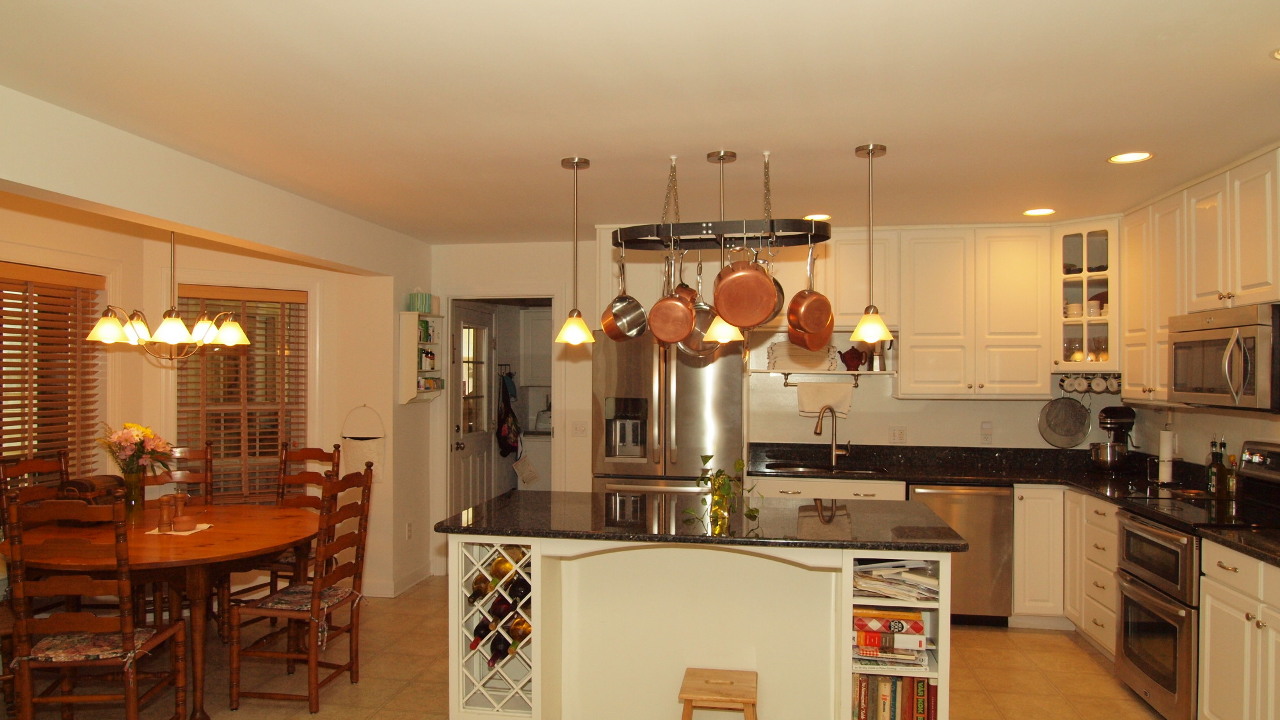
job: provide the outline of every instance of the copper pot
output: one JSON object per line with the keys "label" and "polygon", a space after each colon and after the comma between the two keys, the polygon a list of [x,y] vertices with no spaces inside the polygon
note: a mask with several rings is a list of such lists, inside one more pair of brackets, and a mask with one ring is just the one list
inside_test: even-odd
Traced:
{"label": "copper pot", "polygon": [[799,331],[788,325],[788,338],[791,343],[811,351],[820,351],[828,345],[834,329],[834,316],[829,314],[827,323],[817,332],[811,333]]}
{"label": "copper pot", "polygon": [[692,301],[687,299],[673,291],[671,286],[674,267],[674,260],[669,256],[666,260],[666,273],[664,285],[664,294],[649,311],[648,322],[649,329],[658,341],[668,344],[682,342],[694,329],[695,317]]}
{"label": "copper pot", "polygon": [[821,332],[833,315],[830,301],[822,294],[813,289],[813,244],[808,247],[807,268],[807,288],[795,293],[788,307],[787,314],[788,325],[799,331],[809,333]]}
{"label": "copper pot", "polygon": [[[724,267],[716,277],[713,303],[719,315],[732,325],[741,328],[755,327],[766,321],[777,302],[777,289],[773,280],[757,262],[745,259],[732,262]],[[750,252],[749,248],[739,247],[732,250]]]}

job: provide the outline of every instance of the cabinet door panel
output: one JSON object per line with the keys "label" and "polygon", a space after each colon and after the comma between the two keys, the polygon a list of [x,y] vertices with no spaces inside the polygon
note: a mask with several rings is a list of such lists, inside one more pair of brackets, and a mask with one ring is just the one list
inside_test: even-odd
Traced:
{"label": "cabinet door panel", "polygon": [[1231,220],[1232,255],[1231,262],[1233,305],[1276,301],[1280,297],[1280,280],[1277,276],[1276,220],[1276,153],[1269,153],[1228,172],[1232,203]]}
{"label": "cabinet door panel", "polygon": [[1014,578],[1013,609],[1015,614],[1058,616],[1063,615],[1063,488],[1015,486],[1014,543]]}
{"label": "cabinet door panel", "polygon": [[1224,302],[1217,296],[1228,289],[1226,274],[1227,264],[1225,256],[1228,230],[1227,177],[1225,173],[1200,183],[1186,191],[1184,205],[1187,224],[1184,249],[1185,282],[1188,311],[1196,311],[1224,307]]}
{"label": "cabinet door panel", "polygon": [[1245,615],[1258,613],[1258,603],[1214,581],[1206,579],[1202,584],[1200,612],[1200,634],[1199,693],[1200,718],[1207,720],[1238,720],[1255,717],[1253,698],[1256,688],[1256,670],[1254,666],[1259,633]]}
{"label": "cabinet door panel", "polygon": [[1183,313],[1182,290],[1184,286],[1179,261],[1180,240],[1183,229],[1183,198],[1179,194],[1156,204],[1152,209],[1152,234],[1151,255],[1148,261],[1152,271],[1150,289],[1153,334],[1150,342],[1151,364],[1154,391],[1149,399],[1166,400],[1168,396],[1169,378],[1168,355],[1169,317]]}
{"label": "cabinet door panel", "polygon": [[[837,327],[856,326],[868,303],[866,231],[839,232],[826,244],[834,246],[834,272],[819,289],[831,299]],[[874,302],[888,326],[900,325],[897,243],[898,231],[876,229],[873,257]]]}
{"label": "cabinet door panel", "polygon": [[1264,604],[1260,617],[1264,625],[1261,629],[1261,666],[1257,718],[1280,718],[1280,610]]}
{"label": "cabinet door panel", "polygon": [[1045,370],[1050,366],[1049,285],[1048,278],[1049,250],[1049,231],[1045,228],[1015,228],[1011,229],[980,229],[975,233],[977,292],[975,332],[976,340],[976,376],[979,394],[992,395],[1049,396],[1050,378]]}
{"label": "cabinet door panel", "polygon": [[899,355],[898,394],[905,396],[942,396],[971,395],[973,382],[973,283],[972,231],[956,229],[902,231],[900,245],[902,334]]}

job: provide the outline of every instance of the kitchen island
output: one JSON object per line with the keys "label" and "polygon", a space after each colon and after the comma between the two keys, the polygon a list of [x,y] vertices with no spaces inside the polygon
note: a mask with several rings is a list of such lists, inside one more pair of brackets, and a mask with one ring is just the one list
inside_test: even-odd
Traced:
{"label": "kitchen island", "polygon": [[[905,502],[842,501],[819,512],[811,500],[751,498],[760,515],[753,519],[735,513],[727,536],[710,536],[705,518],[689,515],[675,532],[650,532],[642,522],[630,527],[605,522],[603,494],[525,491],[506,494],[437,523],[436,531],[449,534],[450,718],[504,717],[577,720],[678,717],[677,693],[686,666],[758,671],[760,717],[832,719],[852,717],[859,676],[925,678],[936,684],[937,718],[948,718],[951,553],[967,550],[967,543],[925,506]],[[854,660],[853,616],[886,612],[918,613],[930,646],[926,667],[898,668]],[[855,593],[853,579],[857,566],[889,560],[914,561],[940,586],[937,600],[901,600]]]}

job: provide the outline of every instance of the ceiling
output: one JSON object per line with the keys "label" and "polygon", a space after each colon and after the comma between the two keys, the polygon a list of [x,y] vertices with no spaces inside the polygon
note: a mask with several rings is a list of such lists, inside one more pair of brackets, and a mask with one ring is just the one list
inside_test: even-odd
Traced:
{"label": "ceiling", "polygon": [[[1068,2],[917,0],[571,0],[459,2],[412,0],[223,0],[201,3],[160,0],[100,0],[90,3],[7,0],[0,4],[0,84],[432,243],[567,240],[572,222],[572,174],[559,166],[562,156],[585,155],[592,167],[580,174],[581,224],[657,222],[662,211],[670,155],[677,155],[682,220],[718,219],[718,168],[705,160],[708,151],[733,150],[740,160],[725,168],[726,219],[762,216],[761,152],[770,150],[774,217],[829,213],[835,225],[866,225],[866,164],[853,149],[870,141],[888,145],[888,155],[875,163],[877,225],[1020,222],[1024,208],[1053,207],[1063,219],[1122,212],[1280,140],[1280,3],[1275,0],[1075,0]],[[1152,152],[1155,159],[1138,165],[1112,166],[1105,158],[1130,149]]]}

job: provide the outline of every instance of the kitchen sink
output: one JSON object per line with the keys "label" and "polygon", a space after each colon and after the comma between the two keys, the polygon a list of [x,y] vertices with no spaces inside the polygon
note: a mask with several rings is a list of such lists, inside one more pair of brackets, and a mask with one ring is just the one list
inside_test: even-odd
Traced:
{"label": "kitchen sink", "polygon": [[887,474],[887,469],[882,467],[868,467],[852,468],[779,462],[765,463],[764,469],[770,472],[810,475],[824,477],[875,477]]}

